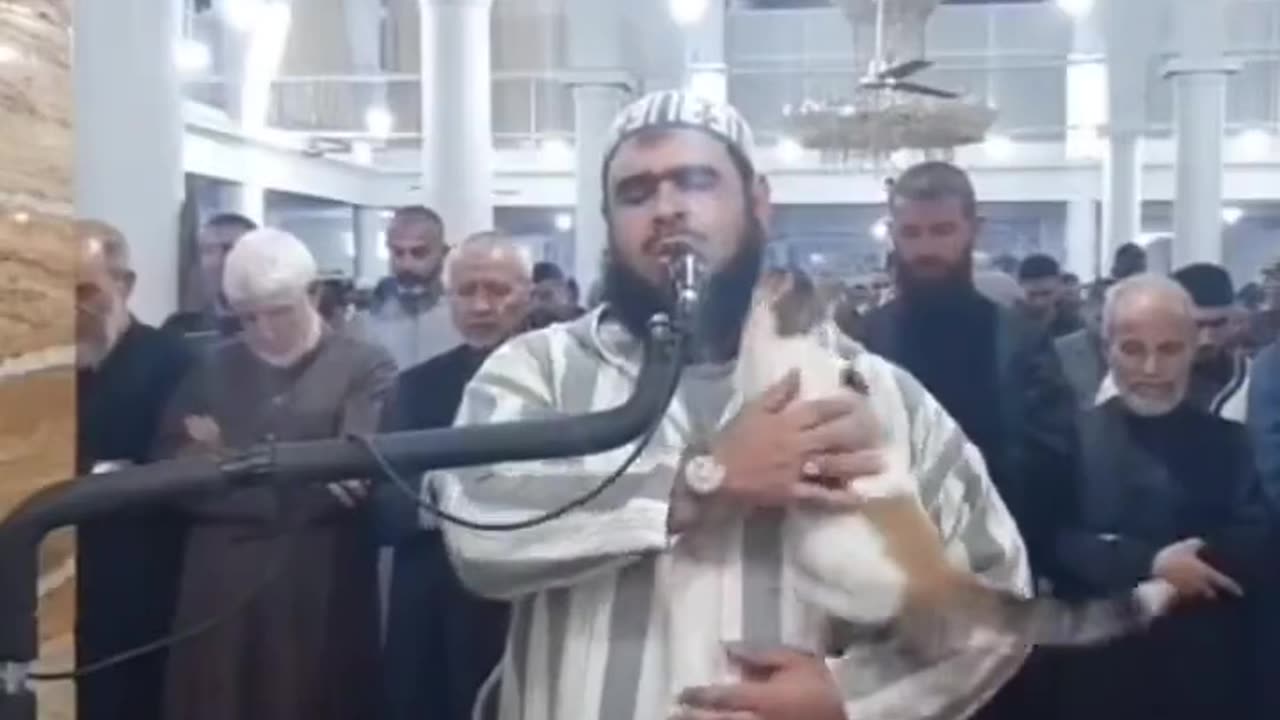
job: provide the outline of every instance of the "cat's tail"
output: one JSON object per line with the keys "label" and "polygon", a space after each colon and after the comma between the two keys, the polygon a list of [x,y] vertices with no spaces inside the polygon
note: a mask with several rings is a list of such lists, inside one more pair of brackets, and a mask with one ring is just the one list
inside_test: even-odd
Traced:
{"label": "cat's tail", "polygon": [[1047,646],[1085,646],[1105,643],[1143,630],[1171,608],[1176,595],[1174,587],[1163,580],[1148,580],[1128,593],[1108,598],[1080,601],[1069,601],[1049,596],[1026,599],[1004,594],[987,588],[972,587],[971,593],[986,594],[985,598],[971,597],[972,602],[966,604],[972,609],[981,609],[980,625],[987,625],[998,636],[1013,636],[1030,645]]}

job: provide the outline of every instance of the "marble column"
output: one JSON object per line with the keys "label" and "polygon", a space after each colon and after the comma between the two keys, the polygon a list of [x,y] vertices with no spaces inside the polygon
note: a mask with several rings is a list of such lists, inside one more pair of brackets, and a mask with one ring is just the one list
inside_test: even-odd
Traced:
{"label": "marble column", "polygon": [[[0,348],[4,349],[0,364],[0,518],[37,489],[70,476],[74,468],[75,416],[74,328],[74,246],[71,240],[73,152],[70,26],[72,20],[69,0],[26,0],[21,3],[0,3],[0,43],[7,51],[0,68],[0,129],[0,251]],[[42,550],[41,568],[45,589],[40,602],[42,653],[49,663],[65,666],[74,618],[73,543],[69,534],[53,535]],[[41,718],[68,718],[74,715],[70,684],[41,687]]]}
{"label": "marble column", "polygon": [[576,172],[577,187],[574,232],[574,256],[571,270],[585,296],[599,276],[608,234],[607,223],[602,212],[604,196],[602,169],[608,130],[615,116],[630,98],[621,56],[622,40],[622,4],[597,0],[569,0],[567,8],[569,21],[569,58],[574,77]]}
{"label": "marble column", "polygon": [[1238,69],[1226,59],[1226,16],[1222,4],[1200,0],[1179,0],[1173,4],[1174,45],[1178,56],[1165,67],[1165,77],[1174,84],[1174,108],[1177,149],[1172,263],[1175,268],[1194,262],[1223,263],[1223,223],[1221,218],[1223,186],[1223,136],[1225,129],[1227,77]]}
{"label": "marble column", "polygon": [[74,204],[78,216],[102,220],[120,229],[130,242],[138,279],[130,306],[142,320],[156,325],[177,308],[179,265],[179,215],[183,194],[181,90],[174,49],[179,34],[176,2],[156,0],[114,0],[103,2],[74,2],[74,89],[76,112],[86,120],[75,124]]}
{"label": "marble column", "polygon": [[447,240],[453,242],[493,226],[493,164],[490,35],[491,0],[424,0],[421,4],[422,82],[422,186],[424,203],[438,212],[444,220]]}

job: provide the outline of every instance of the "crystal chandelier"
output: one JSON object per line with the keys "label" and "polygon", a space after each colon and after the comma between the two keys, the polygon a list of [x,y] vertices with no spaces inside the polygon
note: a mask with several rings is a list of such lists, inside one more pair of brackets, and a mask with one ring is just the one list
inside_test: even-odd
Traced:
{"label": "crystal chandelier", "polygon": [[783,126],[803,146],[819,151],[824,161],[846,163],[861,161],[874,167],[895,166],[918,158],[950,158],[955,147],[981,142],[996,119],[996,111],[981,100],[964,97],[935,97],[896,87],[895,81],[868,83],[867,79],[899,64],[923,58],[926,22],[941,0],[837,0],[853,30],[855,48],[873,48],[867,77],[845,96],[809,101],[783,108]]}

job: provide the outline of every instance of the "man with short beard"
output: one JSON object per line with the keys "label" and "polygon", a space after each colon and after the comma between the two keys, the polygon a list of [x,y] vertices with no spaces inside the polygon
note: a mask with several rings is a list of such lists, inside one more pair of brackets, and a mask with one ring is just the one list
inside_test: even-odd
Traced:
{"label": "man with short beard", "polygon": [[[770,209],[768,186],[755,170],[750,130],[734,108],[681,92],[659,92],[624,108],[609,133],[601,179],[609,235],[603,305],[584,317],[514,338],[490,355],[465,392],[457,423],[463,426],[582,414],[614,407],[634,392],[651,316],[674,311],[668,264],[674,252],[693,251],[711,272],[693,321],[685,372],[673,402],[651,441],[608,491],[583,497],[618,469],[627,449],[580,458],[482,467],[447,474],[435,487],[443,508],[455,515],[482,522],[511,522],[566,508],[553,520],[512,532],[486,532],[445,524],[449,552],[463,582],[482,595],[514,602],[499,695],[499,718],[677,720],[841,720],[873,714],[910,720],[973,707],[1020,664],[1022,652],[963,651],[941,664],[901,653],[874,633],[839,634],[837,620],[801,604],[779,547],[784,510],[799,505],[849,512],[847,484],[878,471],[878,454],[850,396],[801,403],[795,376],[748,401],[737,394],[733,380],[742,330],[761,268]],[[958,427],[913,379],[829,329],[830,346],[889,399],[888,442],[907,445],[923,503],[947,521],[939,530],[951,557],[962,558],[992,586],[1026,594],[1030,586],[1021,539]],[[741,682],[707,686],[729,678],[681,678],[666,620],[676,613],[701,613],[720,634]],[[704,556],[697,531],[718,513],[679,514],[688,503],[742,513],[742,538]],[[962,697],[929,695],[920,689],[938,676],[972,678]],[[678,577],[698,577],[705,592],[677,608],[672,598]],[[831,633],[818,642],[801,628],[828,628]],[[741,613],[727,617],[707,607],[739,607]],[[836,488],[812,482],[814,473],[831,477]]]}
{"label": "man with short beard", "polygon": [[[973,186],[963,170],[944,162],[926,162],[908,169],[894,184],[890,198],[890,231],[897,260],[897,297],[865,319],[861,337],[869,349],[900,364],[932,393],[982,453],[999,494],[1009,508],[1028,547],[1033,574],[1041,581],[1050,578],[1053,567],[1052,541],[1056,515],[1068,490],[1076,452],[1076,404],[1048,335],[1018,310],[1001,307],[974,288],[973,253],[981,225]],[[1052,706],[1045,699],[1053,673],[1037,659],[978,716],[982,720],[1016,720],[1044,715]]]}
{"label": "man with short beard", "polygon": [[[1072,305],[1067,305],[1066,298],[1068,291],[1066,281],[1056,260],[1046,254],[1034,254],[1024,259],[1019,267],[1018,279],[1025,296],[1023,307],[1027,314],[1053,338],[1057,339],[1082,329],[1082,322]],[[1079,292],[1077,288],[1070,292]]]}
{"label": "man with short beard", "polygon": [[1197,311],[1190,296],[1175,282],[1161,276],[1140,273],[1118,283],[1109,293],[1103,319],[1106,358],[1117,393],[1084,415],[1081,424],[1082,460],[1069,511],[1055,542],[1061,569],[1056,592],[1073,597],[1108,597],[1152,576],[1175,584],[1190,600],[1178,613],[1156,624],[1148,633],[1068,656],[1059,707],[1063,720],[1250,718],[1277,717],[1260,706],[1262,672],[1274,674],[1274,645],[1265,629],[1274,624],[1275,605],[1270,586],[1274,572],[1274,515],[1266,507],[1244,427],[1206,412],[1188,396],[1197,344]]}
{"label": "man with short beard", "polygon": [[1224,267],[1208,263],[1195,263],[1179,269],[1173,276],[1190,295],[1194,303],[1196,323],[1199,331],[1195,359],[1192,369],[1188,391],[1188,398],[1199,407],[1220,417],[1238,422],[1246,421],[1251,364],[1242,346],[1242,340],[1235,329],[1241,310],[1237,305],[1234,287],[1230,274]]}
{"label": "man with short beard", "polygon": [[1033,570],[1042,577],[1049,571],[1048,539],[1052,536],[1052,513],[1070,477],[1075,447],[1075,401],[1048,336],[1020,313],[1001,308],[974,289],[972,266],[974,248],[981,225],[972,184],[963,170],[943,162],[927,162],[910,168],[895,182],[890,197],[890,231],[897,260],[898,297],[865,318],[861,338],[870,350],[897,362],[914,375],[935,396],[981,450],[997,488],[1012,511],[1030,550]]}
{"label": "man with short beard", "polygon": [[386,239],[391,275],[379,282],[373,292],[369,308],[351,321],[351,329],[357,336],[384,347],[402,370],[416,365],[456,345],[461,339],[452,324],[444,293],[441,272],[448,249],[443,221],[436,212],[423,206],[408,206],[396,210],[386,231]]}
{"label": "man with short beard", "polygon": [[[77,472],[88,473],[101,464],[142,464],[152,459],[151,448],[162,414],[191,361],[181,339],[141,323],[130,314],[127,305],[135,281],[126,240],[114,227],[95,221],[79,221],[74,228],[79,254],[76,283],[77,441]],[[137,510],[78,525],[76,659],[82,667],[155,641],[167,635],[176,591],[181,554],[182,533],[176,515],[159,510]],[[161,681],[166,655],[159,651],[77,680],[77,715],[85,720],[156,720],[160,715]]]}

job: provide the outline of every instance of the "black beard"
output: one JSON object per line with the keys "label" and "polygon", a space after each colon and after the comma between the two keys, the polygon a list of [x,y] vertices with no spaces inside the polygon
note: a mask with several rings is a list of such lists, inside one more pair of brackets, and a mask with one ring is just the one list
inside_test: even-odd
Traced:
{"label": "black beard", "polygon": [[426,276],[415,273],[402,271],[394,274],[398,294],[404,296],[415,296],[427,294],[439,276],[439,272]]}
{"label": "black beard", "polygon": [[973,289],[973,261],[971,255],[966,253],[941,276],[925,277],[915,273],[912,267],[904,260],[900,259],[895,269],[895,279],[903,299],[912,304],[927,306],[948,302],[960,295],[971,293]]}
{"label": "black beard", "polygon": [[[711,275],[694,318],[688,357],[693,362],[724,362],[736,357],[741,335],[761,270],[765,237],[763,228],[753,217],[739,249],[723,268]],[[631,334],[641,339],[649,338],[649,320],[657,313],[673,314],[675,307],[674,292],[670,286],[656,286],[621,260],[616,253],[609,253],[604,267],[603,299]]]}

